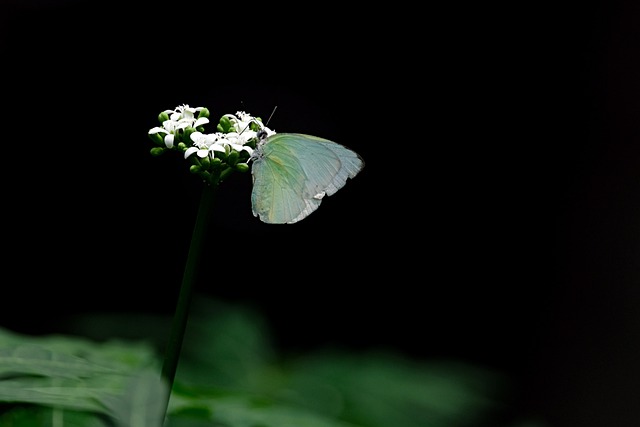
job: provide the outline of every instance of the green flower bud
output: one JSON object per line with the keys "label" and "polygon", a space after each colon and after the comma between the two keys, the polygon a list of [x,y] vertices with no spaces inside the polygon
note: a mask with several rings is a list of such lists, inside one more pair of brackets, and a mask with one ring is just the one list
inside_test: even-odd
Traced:
{"label": "green flower bud", "polygon": [[210,113],[209,111],[205,106],[203,109],[199,111],[198,118],[201,117],[210,117]]}
{"label": "green flower bud", "polygon": [[237,171],[245,173],[246,172],[249,170],[249,165],[246,163],[238,163],[234,166]]}
{"label": "green flower bud", "polygon": [[227,162],[230,166],[234,166],[237,162],[239,157],[239,153],[237,151],[233,150],[229,153],[227,160]]}
{"label": "green flower bud", "polygon": [[150,149],[150,154],[155,157],[162,155],[165,151],[165,148],[163,147],[154,147]]}
{"label": "green flower bud", "polygon": [[211,161],[208,155],[207,157],[201,158],[200,161],[201,164],[204,169],[209,169],[211,165]]}
{"label": "green flower bud", "polygon": [[221,132],[228,133],[230,129],[232,126],[232,124],[228,117],[224,116],[220,118],[219,123],[217,127],[218,131]]}
{"label": "green flower bud", "polygon": [[200,172],[203,169],[199,166],[194,164],[195,165],[191,165],[189,169],[190,172],[195,174]]}
{"label": "green flower bud", "polygon": [[227,167],[220,173],[220,179],[221,181],[225,179],[233,172],[234,172],[234,169]]}
{"label": "green flower bud", "polygon": [[214,168],[218,168],[220,167],[222,163],[221,159],[220,159],[216,157],[211,160],[211,167]]}
{"label": "green flower bud", "polygon": [[167,120],[169,120],[169,116],[167,112],[163,112],[159,114],[158,117],[159,122],[162,123]]}
{"label": "green flower bud", "polygon": [[152,134],[148,134],[149,138],[156,144],[159,145],[164,146],[164,141],[163,136],[159,133],[154,133]]}
{"label": "green flower bud", "polygon": [[[257,131],[261,130],[261,126],[256,123],[252,121],[250,124],[250,129],[257,132]],[[259,117],[255,117],[255,119],[261,123],[262,123],[262,119]]]}

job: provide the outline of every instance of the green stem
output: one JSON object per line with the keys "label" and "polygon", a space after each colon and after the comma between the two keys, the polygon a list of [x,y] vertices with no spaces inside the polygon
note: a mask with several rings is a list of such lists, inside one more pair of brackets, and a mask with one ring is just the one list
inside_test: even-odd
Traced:
{"label": "green stem", "polygon": [[210,215],[214,202],[217,185],[211,186],[205,183],[202,191],[196,220],[191,240],[175,313],[173,319],[161,375],[168,385],[165,406],[165,416],[167,411],[169,399],[173,385],[187,323],[190,303],[196,278],[197,268],[206,236],[206,228],[211,219]]}

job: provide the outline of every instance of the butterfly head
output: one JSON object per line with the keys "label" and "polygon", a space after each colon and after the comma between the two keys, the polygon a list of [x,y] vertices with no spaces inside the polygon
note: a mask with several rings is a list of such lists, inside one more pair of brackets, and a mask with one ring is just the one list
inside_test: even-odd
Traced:
{"label": "butterfly head", "polygon": [[258,140],[257,144],[262,145],[266,139],[269,135],[266,129],[264,128],[262,128],[257,132],[256,136],[258,139]]}

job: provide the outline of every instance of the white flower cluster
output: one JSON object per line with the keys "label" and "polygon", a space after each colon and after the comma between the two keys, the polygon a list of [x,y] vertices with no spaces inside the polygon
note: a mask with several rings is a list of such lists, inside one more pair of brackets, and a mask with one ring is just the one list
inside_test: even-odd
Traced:
{"label": "white flower cluster", "polygon": [[[240,111],[235,114],[226,114],[222,117],[227,117],[232,124],[233,130],[227,133],[221,132],[206,134],[196,131],[190,135],[193,145],[186,150],[184,154],[185,159],[194,153],[203,158],[208,156],[215,157],[214,151],[225,152],[225,146],[230,146],[230,148],[239,152],[245,150],[250,156],[254,150],[245,144],[256,137],[257,132],[250,129],[250,123],[259,123],[254,117],[244,111]],[[276,133],[265,127],[262,127],[268,135]]]}
{"label": "white flower cluster", "polygon": [[[190,134],[190,138],[193,144],[183,152],[185,159],[195,153],[198,157],[203,158],[208,157],[215,158],[215,151],[225,153],[225,145],[239,152],[245,150],[250,156],[254,150],[246,144],[257,136],[257,132],[251,129],[251,123],[259,124],[269,137],[276,132],[262,125],[256,118],[245,112],[239,111],[235,114],[225,114],[222,118],[227,118],[232,125],[232,130],[225,132],[216,132],[207,134],[197,131]],[[185,104],[173,110],[166,110],[165,113],[169,114],[169,119],[164,121],[161,127],[153,127],[148,134],[165,133],[164,142],[167,148],[172,148],[174,144],[174,137],[175,133],[188,127],[196,128],[210,121],[205,117],[196,118],[195,113],[203,109],[203,107],[192,108]]]}
{"label": "white flower cluster", "polygon": [[193,108],[186,104],[177,107],[175,110],[166,110],[163,112],[169,114],[169,119],[164,121],[161,127],[155,127],[149,130],[148,134],[165,133],[164,142],[167,148],[173,148],[176,133],[189,127],[195,128],[210,122],[207,117],[196,118],[195,113],[204,109],[204,107]]}

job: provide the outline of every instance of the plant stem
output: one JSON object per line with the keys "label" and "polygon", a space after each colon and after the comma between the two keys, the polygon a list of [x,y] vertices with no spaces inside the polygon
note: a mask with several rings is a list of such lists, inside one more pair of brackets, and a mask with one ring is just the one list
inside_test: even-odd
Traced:
{"label": "plant stem", "polygon": [[197,267],[202,251],[206,235],[207,227],[211,219],[210,215],[214,202],[217,185],[209,185],[204,183],[202,191],[197,216],[193,231],[176,308],[172,323],[161,374],[167,385],[167,392],[165,404],[165,417],[177,368],[187,323],[190,303],[197,274]]}

